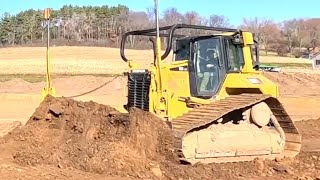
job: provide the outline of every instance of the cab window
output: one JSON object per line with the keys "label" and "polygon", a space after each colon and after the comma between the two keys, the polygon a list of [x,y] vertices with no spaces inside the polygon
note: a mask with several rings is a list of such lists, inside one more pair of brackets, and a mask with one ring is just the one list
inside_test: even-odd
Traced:
{"label": "cab window", "polygon": [[234,45],[231,40],[226,40],[226,48],[228,56],[228,66],[227,70],[232,72],[237,72],[241,70],[244,64],[243,54],[240,45]]}

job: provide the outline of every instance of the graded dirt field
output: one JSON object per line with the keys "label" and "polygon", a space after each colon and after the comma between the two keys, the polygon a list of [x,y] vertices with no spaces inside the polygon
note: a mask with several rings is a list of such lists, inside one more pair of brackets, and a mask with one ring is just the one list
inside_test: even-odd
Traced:
{"label": "graded dirt field", "polygon": [[307,73],[297,72],[291,73],[293,72],[284,72],[280,73],[265,73],[266,76],[274,82],[279,85],[280,96],[279,98],[282,103],[285,107],[288,113],[295,121],[311,119],[317,119],[320,117],[320,113],[319,109],[320,105],[320,74]]}
{"label": "graded dirt field", "polygon": [[[320,73],[310,70],[286,70],[280,73],[265,73],[266,76],[280,86],[280,100],[294,121],[302,135],[303,141],[302,151],[297,158],[272,161],[263,161],[259,159],[252,162],[217,164],[206,165],[198,164],[194,166],[177,164],[175,157],[170,151],[170,133],[165,125],[157,118],[147,113],[137,111],[132,114],[136,115],[130,118],[120,113],[125,111],[122,106],[126,103],[125,90],[126,78],[121,76],[117,77],[85,75],[78,75],[70,77],[53,76],[53,85],[57,90],[57,97],[63,96],[68,98],[48,99],[41,104],[40,93],[45,84],[44,82],[28,82],[23,79],[11,77],[7,80],[0,82],[0,136],[5,135],[15,127],[21,125],[9,134],[0,139],[0,174],[3,179],[159,179],[275,179],[320,179],[320,91]],[[69,72],[77,74],[77,68],[84,72],[79,74],[99,74],[103,72],[107,74],[114,74],[126,69],[126,64],[119,60],[118,51],[99,51],[104,54],[93,56],[98,51],[88,48],[67,50],[59,47],[56,55],[66,53],[66,58],[58,60],[61,64],[60,69],[56,74]],[[30,58],[25,54],[17,60],[17,50],[9,50],[7,56],[0,56],[1,71],[8,74],[12,74],[12,69],[19,68],[18,73],[42,72],[41,57],[34,53],[34,49],[28,50]],[[66,116],[56,116],[60,111],[71,112]],[[101,55],[115,58],[101,60]],[[77,51],[79,55],[74,56],[70,51]],[[133,55],[138,55],[137,51],[132,51]],[[60,104],[57,106],[49,107],[51,104]],[[141,51],[143,57],[148,56]],[[4,67],[12,67],[11,71]],[[0,49],[2,54],[6,49]],[[28,58],[23,63],[23,57]],[[24,47],[21,51],[27,51]]]}

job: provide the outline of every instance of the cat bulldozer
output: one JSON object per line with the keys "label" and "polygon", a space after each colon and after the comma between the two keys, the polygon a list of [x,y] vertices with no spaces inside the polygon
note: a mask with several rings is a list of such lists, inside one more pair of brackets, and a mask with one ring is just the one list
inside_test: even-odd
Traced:
{"label": "cat bulldozer", "polygon": [[[294,157],[299,154],[301,147],[301,136],[292,120],[278,99],[279,93],[278,86],[264,76],[262,71],[259,71],[259,49],[253,33],[237,29],[224,28],[183,24],[174,24],[174,25],[127,32],[123,35],[120,46],[120,54],[123,60],[128,63],[129,68],[125,73],[127,77],[127,102],[124,106],[128,111],[132,108],[138,108],[150,112],[164,120],[172,130],[174,135],[174,151],[182,162],[191,164],[200,163],[222,163],[229,162],[250,161],[256,158],[269,159],[288,157]],[[131,37],[153,47],[154,57],[150,56],[151,66],[143,69],[136,60],[127,58],[125,50]],[[161,48],[161,43],[166,45]]]}

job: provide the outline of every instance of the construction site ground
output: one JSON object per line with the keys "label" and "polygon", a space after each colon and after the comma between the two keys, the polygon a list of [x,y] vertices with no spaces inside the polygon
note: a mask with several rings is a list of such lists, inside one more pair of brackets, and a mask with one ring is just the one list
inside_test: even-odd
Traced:
{"label": "construction site ground", "polygon": [[[286,69],[282,72],[265,72],[266,76],[279,85],[280,91],[280,100],[294,121],[302,135],[303,139],[302,151],[295,159],[277,159],[273,161],[265,161],[258,159],[252,162],[217,164],[210,164],[182,165],[175,161],[175,156],[170,151],[170,133],[161,120],[147,113],[138,111],[133,113],[134,117],[127,117],[119,112],[125,112],[122,105],[126,103],[125,91],[126,77],[114,77],[86,75],[62,77],[53,76],[53,85],[57,90],[57,97],[69,97],[65,99],[50,98],[41,104],[41,91],[46,82],[28,82],[21,78],[9,78],[0,82],[0,145],[0,179],[143,179],[267,179],[320,179],[320,72],[301,69]],[[59,116],[59,111],[64,111],[65,116]],[[116,68],[122,70],[122,64]],[[14,131],[10,130],[18,126]]]}

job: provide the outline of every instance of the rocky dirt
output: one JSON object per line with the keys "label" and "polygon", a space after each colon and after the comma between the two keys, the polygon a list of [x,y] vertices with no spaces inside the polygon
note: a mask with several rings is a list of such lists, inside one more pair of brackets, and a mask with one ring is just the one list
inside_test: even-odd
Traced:
{"label": "rocky dirt", "polygon": [[158,163],[164,161],[165,159],[174,160],[173,156],[169,147],[170,143],[173,139],[170,135],[170,131],[161,119],[150,121],[150,115],[138,110],[130,112],[133,116],[129,118],[127,114],[122,114],[110,107],[92,102],[81,102],[70,99],[49,97],[40,104],[25,126],[21,126],[17,128],[3,138],[2,147],[17,146],[12,153],[13,160],[20,165],[29,165],[33,166],[42,165],[51,165],[62,169],[67,168],[72,168],[88,172],[109,175],[115,175],[145,178],[155,178],[153,169],[159,167]]}
{"label": "rocky dirt", "polygon": [[[149,113],[135,109],[130,112],[130,116],[123,114],[108,106],[92,102],[83,102],[65,98],[58,98],[48,97],[36,110],[24,126],[20,125],[0,140],[0,158],[1,162],[0,173],[7,179],[16,179],[20,178],[27,179],[66,179],[70,178],[85,179],[119,178],[144,179],[245,179],[318,179],[320,172],[320,153],[316,151],[317,144],[312,145],[313,149],[305,148],[302,153],[293,159],[277,159],[273,161],[264,161],[257,159],[251,162],[216,164],[205,165],[200,163],[193,166],[179,164],[175,155],[172,151],[173,136],[170,130],[162,120]],[[314,120],[296,122],[296,123],[303,136],[303,142],[306,147],[310,146],[309,140],[320,138],[320,120]]]}

